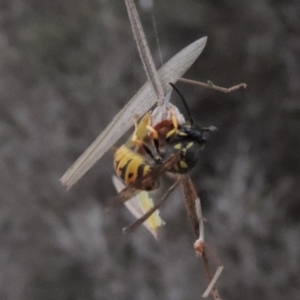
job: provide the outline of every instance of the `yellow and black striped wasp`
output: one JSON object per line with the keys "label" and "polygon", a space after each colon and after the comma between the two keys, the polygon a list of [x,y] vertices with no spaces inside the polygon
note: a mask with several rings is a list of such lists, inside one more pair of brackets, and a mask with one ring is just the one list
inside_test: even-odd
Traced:
{"label": "yellow and black striped wasp", "polygon": [[[184,177],[183,174],[187,174],[195,165],[199,154],[199,150],[203,148],[206,142],[205,136],[206,132],[215,130],[215,126],[199,128],[195,126],[190,112],[185,99],[175,85],[170,83],[173,88],[179,95],[187,111],[190,119],[188,123],[180,113],[176,106],[169,103],[168,108],[156,107],[152,113],[147,113],[138,125],[135,119],[135,129],[134,133],[127,143],[119,148],[116,152],[114,161],[116,173],[126,186],[117,196],[125,203],[130,199],[137,196],[143,191],[151,191],[159,188],[159,177],[165,173],[171,173],[176,174],[177,179],[160,201],[155,204],[145,201],[148,211],[143,210],[144,215],[140,216],[138,220],[125,229],[126,232],[134,229],[147,219],[161,204],[178,185],[180,182],[189,181],[189,177]],[[157,218],[157,228],[163,223]]]}

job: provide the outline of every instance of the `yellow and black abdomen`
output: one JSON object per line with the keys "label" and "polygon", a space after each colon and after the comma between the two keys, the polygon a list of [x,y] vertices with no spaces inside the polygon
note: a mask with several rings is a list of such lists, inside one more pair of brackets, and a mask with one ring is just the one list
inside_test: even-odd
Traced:
{"label": "yellow and black abdomen", "polygon": [[142,178],[146,175],[150,173],[153,169],[153,167],[147,163],[143,157],[139,154],[130,149],[123,144],[115,153],[114,162],[114,166],[117,174],[122,181],[127,185],[131,184],[137,182],[137,189],[146,190],[152,190],[158,187],[158,182],[154,179],[145,181],[138,182],[136,181]]}

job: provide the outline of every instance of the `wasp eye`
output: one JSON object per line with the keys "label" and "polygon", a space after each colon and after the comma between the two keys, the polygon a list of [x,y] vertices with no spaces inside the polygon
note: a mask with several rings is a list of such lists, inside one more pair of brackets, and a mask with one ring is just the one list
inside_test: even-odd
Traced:
{"label": "wasp eye", "polygon": [[198,144],[199,144],[201,149],[203,149],[206,143],[206,138],[202,137],[204,136],[199,136],[197,140]]}

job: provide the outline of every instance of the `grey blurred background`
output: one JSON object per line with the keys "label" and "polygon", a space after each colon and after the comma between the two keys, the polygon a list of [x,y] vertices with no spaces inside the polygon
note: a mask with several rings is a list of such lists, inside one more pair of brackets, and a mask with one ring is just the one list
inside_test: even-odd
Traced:
{"label": "grey blurred background", "polygon": [[[64,300],[199,299],[207,284],[201,261],[196,259],[193,248],[194,237],[181,199],[168,201],[161,211],[167,224],[161,231],[158,243],[143,227],[128,237],[123,237],[121,229],[133,220],[124,207],[104,214],[105,202],[116,193],[110,180],[113,173],[112,152],[108,154],[69,192],[60,185],[59,178],[143,84],[146,79],[132,35],[123,1],[77,0],[1,0],[0,5],[0,104],[1,172],[0,189],[0,300]],[[244,81],[248,84],[248,89],[228,95],[183,84],[177,84],[187,98],[195,119],[205,125],[216,125],[220,130],[213,134],[194,171],[191,175],[202,200],[206,219],[206,240],[226,267],[217,284],[223,299],[295,300],[300,298],[299,272],[300,268],[300,138],[300,2],[296,0],[239,0],[162,0],[150,1],[136,1],[154,58],[160,67],[160,51],[164,62],[188,44],[203,36],[208,35],[208,43],[203,53],[187,74],[188,78],[204,81],[210,80],[219,85],[228,87]],[[173,101],[181,106],[176,97]]]}

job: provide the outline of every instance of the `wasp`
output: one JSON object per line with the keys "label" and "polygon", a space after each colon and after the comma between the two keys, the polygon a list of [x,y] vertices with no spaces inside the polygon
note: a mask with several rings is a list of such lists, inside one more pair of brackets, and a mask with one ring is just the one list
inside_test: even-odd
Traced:
{"label": "wasp", "polygon": [[[178,175],[187,174],[195,165],[201,149],[203,149],[206,142],[206,132],[216,130],[213,126],[200,128],[195,125],[185,99],[175,85],[170,83],[173,88],[179,95],[187,111],[190,120],[187,123],[175,105],[169,104],[167,108],[156,107],[154,111],[146,114],[139,124],[135,121],[135,130],[130,139],[115,152],[114,162],[116,173],[126,186],[118,195],[120,199],[124,202],[137,195],[142,191],[151,191],[159,188],[159,178],[162,174],[166,173]],[[155,206],[152,201],[147,211],[143,210],[144,215],[136,222],[126,228],[127,232],[137,227],[151,215],[177,186],[182,181],[182,177],[179,176],[176,181],[162,198]]]}

